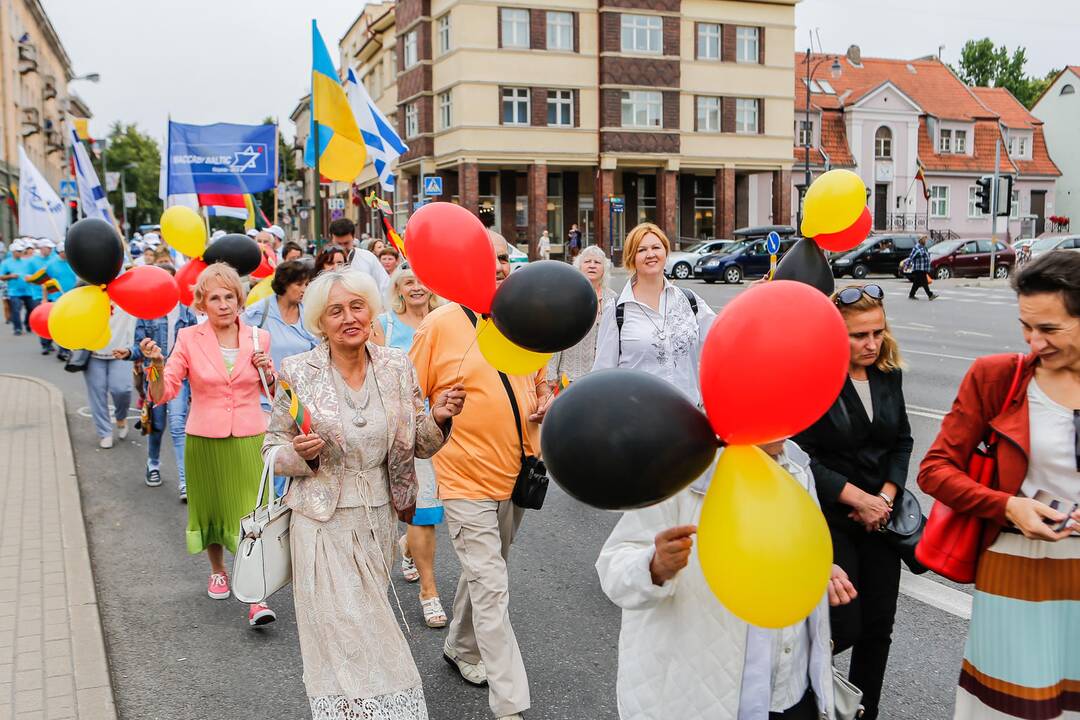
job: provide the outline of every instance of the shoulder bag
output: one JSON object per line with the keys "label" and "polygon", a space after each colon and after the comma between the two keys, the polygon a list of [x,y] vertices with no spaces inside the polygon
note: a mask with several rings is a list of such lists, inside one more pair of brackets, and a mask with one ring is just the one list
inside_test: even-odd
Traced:
{"label": "shoulder bag", "polygon": [[[497,371],[506,393],[513,412],[520,448],[520,468],[512,494],[512,502],[523,509],[542,509],[549,483],[544,462],[533,455],[526,456],[524,452],[524,435],[520,412],[512,387],[506,374],[501,371]],[[474,312],[462,305],[462,308],[475,328],[477,320]]]}
{"label": "shoulder bag", "polygon": [[849,681],[840,671],[833,667],[832,672],[833,678],[834,704],[832,720],[854,720],[862,716],[864,712],[864,707],[862,703],[863,692]]}
{"label": "shoulder bag", "polygon": [[[234,596],[240,601],[246,603],[257,603],[264,601],[291,581],[290,529],[291,511],[283,502],[283,497],[275,497],[273,480],[276,455],[281,446],[276,446],[270,450],[263,467],[255,509],[240,521],[239,540],[234,558],[231,581]],[[268,502],[263,506],[263,496],[268,490]]]}
{"label": "shoulder bag", "polygon": [[[921,539],[915,551],[916,558],[925,566],[946,578],[959,583],[974,583],[980,546],[986,521],[974,515],[957,512],[940,501],[935,501]],[[968,464],[967,474],[980,485],[991,488],[996,478],[996,448],[998,440],[997,433],[990,429],[981,446],[974,450]],[[1019,353],[1012,381],[998,414],[1006,409],[1015,397],[1023,367],[1024,356]]]}

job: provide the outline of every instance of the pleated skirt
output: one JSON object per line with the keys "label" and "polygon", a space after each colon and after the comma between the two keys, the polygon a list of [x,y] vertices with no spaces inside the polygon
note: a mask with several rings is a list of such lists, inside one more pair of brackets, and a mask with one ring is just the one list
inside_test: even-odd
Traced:
{"label": "pleated skirt", "polygon": [[1032,720],[1080,720],[1080,537],[1072,536],[1055,543],[1028,539],[1016,533],[1003,532],[979,562],[969,633],[957,695],[955,718],[966,720],[1003,720],[1011,717]]}
{"label": "pleated skirt", "polygon": [[235,552],[239,536],[240,520],[254,509],[263,465],[261,453],[263,434],[249,437],[208,438],[187,434],[185,445],[185,470],[188,499],[188,523],[186,533],[186,543],[189,554],[197,554],[214,544],[225,546],[230,552]]}

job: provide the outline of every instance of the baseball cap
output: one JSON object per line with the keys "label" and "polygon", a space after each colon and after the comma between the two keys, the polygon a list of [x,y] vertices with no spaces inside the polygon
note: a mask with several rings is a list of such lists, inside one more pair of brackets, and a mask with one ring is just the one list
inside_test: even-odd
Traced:
{"label": "baseball cap", "polygon": [[285,233],[283,229],[278,225],[275,224],[266,229],[266,230],[283,242],[285,238]]}
{"label": "baseball cap", "polygon": [[256,237],[259,231],[253,228],[251,228],[246,231],[247,236],[252,238]]}

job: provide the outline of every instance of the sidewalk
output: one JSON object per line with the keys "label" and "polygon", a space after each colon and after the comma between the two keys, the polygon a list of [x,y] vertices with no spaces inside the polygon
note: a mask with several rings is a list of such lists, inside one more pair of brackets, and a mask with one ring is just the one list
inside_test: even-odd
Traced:
{"label": "sidewalk", "polygon": [[113,720],[116,716],[71,446],[61,392],[52,384],[25,376],[0,374],[0,395],[5,401],[0,423],[0,718],[71,718]]}

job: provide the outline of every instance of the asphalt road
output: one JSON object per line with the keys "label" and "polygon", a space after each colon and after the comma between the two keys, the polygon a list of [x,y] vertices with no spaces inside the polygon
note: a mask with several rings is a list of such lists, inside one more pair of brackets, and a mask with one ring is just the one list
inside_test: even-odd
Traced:
{"label": "asphalt road", "polygon": [[[153,490],[143,485],[145,441],[134,434],[111,450],[99,450],[88,416],[82,376],[64,373],[54,357],[41,358],[35,339],[11,337],[9,328],[0,329],[0,370],[38,376],[59,385],[65,396],[119,714],[129,719],[308,718],[291,596],[287,590],[272,598],[279,622],[257,631],[246,626],[246,607],[234,601],[211,601],[205,594],[208,566],[203,556],[188,556],[184,547],[185,507],[177,501],[171,449],[162,450],[164,485]],[[534,708],[529,718],[616,718],[614,691],[620,613],[602,596],[593,568],[596,553],[618,516],[581,506],[553,486],[545,509],[527,515],[511,559],[512,617],[529,672]],[[923,456],[970,360],[983,354],[1024,349],[1008,288],[965,288],[954,282],[934,283],[942,298],[934,303],[906,300],[907,284],[893,280],[878,280],[888,290],[887,309],[909,366],[904,383],[915,436],[915,461]],[[939,608],[932,591],[929,604],[902,595],[881,716],[899,720],[934,720],[949,717],[966,628],[964,619]],[[412,631],[409,640],[419,667],[432,720],[488,719],[486,691],[466,686],[439,657],[445,632],[424,628],[415,588],[394,574]],[[439,530],[438,582],[448,608],[459,570],[442,526]],[[740,287],[687,282],[716,308],[740,291]]]}

